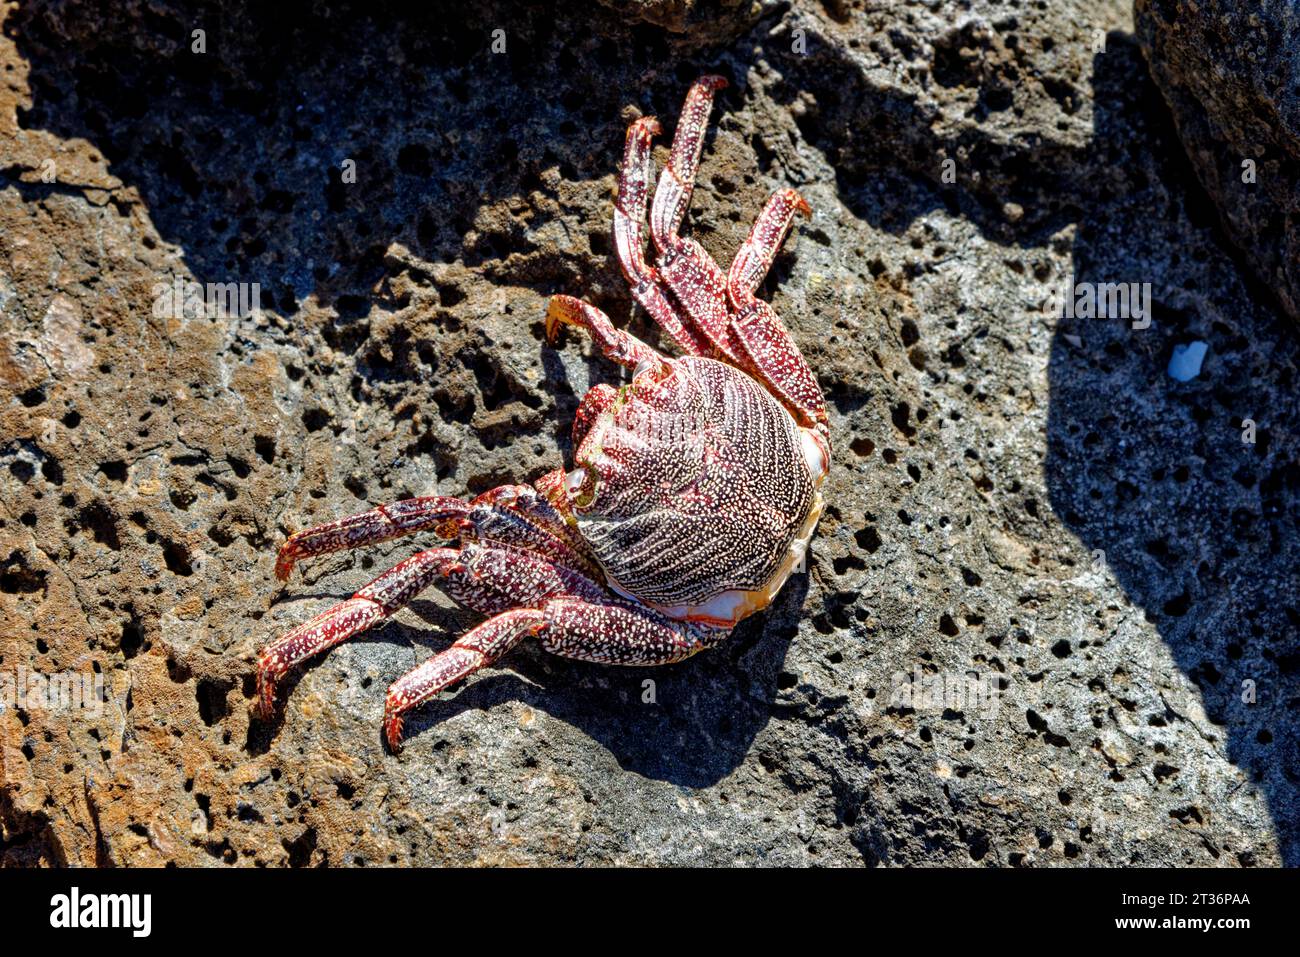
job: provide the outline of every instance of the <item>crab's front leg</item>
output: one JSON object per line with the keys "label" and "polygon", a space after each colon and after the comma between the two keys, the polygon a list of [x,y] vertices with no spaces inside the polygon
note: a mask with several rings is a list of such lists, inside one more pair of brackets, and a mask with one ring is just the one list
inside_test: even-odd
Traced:
{"label": "crab's front leg", "polygon": [[641,666],[662,665],[680,661],[720,641],[727,632],[705,630],[667,618],[641,606],[612,599],[565,597],[548,600],[540,609],[516,609],[502,613],[471,630],[449,648],[424,662],[390,686],[385,703],[384,734],[392,750],[399,750],[405,714],[449,686],[494,661],[529,635],[537,636],[545,650],[564,657],[606,664]]}
{"label": "crab's front leg", "polygon": [[618,400],[618,391],[607,384],[601,383],[592,387],[583,397],[575,414],[571,432],[571,448],[576,451],[582,447],[583,442],[593,426],[603,414],[615,406]]}
{"label": "crab's front leg", "polygon": [[634,369],[645,366],[659,368],[665,365],[665,357],[626,331],[616,328],[602,311],[572,296],[555,295],[550,298],[546,320],[547,339],[553,342],[561,325],[577,326],[588,332],[605,357],[627,368]]}

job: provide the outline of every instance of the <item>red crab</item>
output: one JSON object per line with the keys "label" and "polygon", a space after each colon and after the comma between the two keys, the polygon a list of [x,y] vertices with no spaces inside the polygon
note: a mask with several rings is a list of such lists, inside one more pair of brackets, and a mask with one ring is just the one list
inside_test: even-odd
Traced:
{"label": "red crab", "polygon": [[694,240],[677,235],[689,204],[714,92],[727,85],[722,77],[704,76],[690,89],[648,217],[657,265],[646,263],[643,237],[656,119],[640,118],[628,130],[613,224],[616,253],[634,296],[685,354],[671,359],[618,328],[597,308],[568,296],[553,296],[546,317],[549,340],[563,323],[587,329],[606,357],[634,371],[627,386],[596,385],[584,396],[573,424],[574,470],[549,472],[531,485],[502,486],[470,500],[438,496],[406,499],[292,535],[279,551],[275,574],[284,581],[298,559],[426,531],[455,546],[423,550],[380,575],[355,595],[267,645],[258,656],[259,706],[266,716],[273,712],[276,683],[296,664],[390,617],[434,581],[459,603],[490,617],[391,685],[386,696],[384,730],[390,748],[399,748],[404,714],[455,682],[497,660],[527,636],[536,636],[548,652],[585,661],[640,666],[675,663],[721,641],[738,621],[768,605],[804,556],[823,506],[820,488],[830,465],[826,405],[814,376],[773,309],[754,296],[796,214],[811,211],[794,189],[778,189],[764,207],[726,275]]}

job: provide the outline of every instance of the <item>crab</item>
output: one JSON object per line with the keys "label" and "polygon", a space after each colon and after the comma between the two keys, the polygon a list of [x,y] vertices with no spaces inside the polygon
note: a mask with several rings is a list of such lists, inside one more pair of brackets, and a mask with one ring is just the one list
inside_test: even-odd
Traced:
{"label": "crab", "polygon": [[407,558],[343,601],[265,646],[257,659],[258,709],[273,715],[276,685],[292,667],[389,618],[434,582],[459,603],[488,618],[389,686],[385,703],[383,733],[392,752],[400,749],[404,716],[441,691],[492,664],[529,636],[550,653],[590,662],[634,666],[674,664],[721,642],[740,620],[768,606],[803,559],[823,508],[822,487],[831,463],[827,407],[814,375],[773,308],[755,295],[796,215],[812,213],[795,189],[777,189],[764,206],[726,275],[695,240],[678,234],[690,202],[714,95],[728,84],[721,76],[704,76],[689,89],[666,165],[658,178],[648,219],[656,262],[647,262],[644,236],[657,120],[642,116],[628,128],[612,222],[616,255],[634,298],[683,354],[672,358],[622,330],[595,306],[566,295],[552,296],[545,319],[548,342],[566,325],[585,330],[606,358],[632,371],[621,388],[598,383],[581,399],[572,428],[573,470],[554,469],[530,484],[500,486],[470,500],[442,495],[404,499],[291,535],[279,551],[274,573],[284,582],[298,560],[424,532],[444,543]]}

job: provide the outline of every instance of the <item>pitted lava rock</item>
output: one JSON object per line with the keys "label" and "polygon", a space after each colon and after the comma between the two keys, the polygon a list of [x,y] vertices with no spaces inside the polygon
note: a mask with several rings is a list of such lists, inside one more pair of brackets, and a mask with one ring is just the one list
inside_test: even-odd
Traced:
{"label": "pitted lava rock", "polygon": [[[100,711],[0,708],[0,858],[12,865],[700,864],[1262,865],[1296,861],[1298,569],[1297,341],[1271,299],[1240,276],[1140,54],[1127,3],[941,0],[458,5],[454,14],[383,2],[262,4],[208,0],[61,1],[0,7],[0,674],[101,673],[108,698]],[[275,550],[290,532],[412,494],[468,494],[537,476],[566,459],[576,401],[594,381],[623,381],[576,335],[545,345],[546,297],[576,294],[658,343],[621,279],[610,239],[615,172],[627,124],[642,114],[674,118],[684,87],[706,71],[726,75],[686,230],[725,268],[772,188],[794,185],[811,203],[762,291],[790,328],[827,394],[835,458],[807,571],[719,647],[666,669],[618,669],[558,660],[528,646],[411,716],[401,757],[386,755],[378,731],[385,686],[475,622],[437,593],[290,676],[274,724],[251,717],[255,651],[426,544],[403,540],[306,564],[286,590],[273,577]],[[1041,305],[1065,282],[1150,282],[1152,325],[1046,316]],[[178,317],[154,306],[174,280],[260,285],[247,318]],[[1181,384],[1164,372],[1174,345],[1207,342],[1201,375]]]}

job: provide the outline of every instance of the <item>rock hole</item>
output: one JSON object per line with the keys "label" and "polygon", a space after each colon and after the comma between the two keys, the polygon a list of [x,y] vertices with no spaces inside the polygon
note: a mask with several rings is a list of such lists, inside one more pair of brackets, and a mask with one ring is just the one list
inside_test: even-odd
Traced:
{"label": "rock hole", "polygon": [[289,867],[302,868],[309,866],[312,855],[317,845],[317,833],[315,827],[308,827],[302,835],[292,841],[282,839],[281,843],[288,854]]}
{"label": "rock hole", "polygon": [[230,682],[205,678],[198,682],[196,688],[196,698],[200,716],[206,726],[210,727],[222,720],[229,714],[228,693],[234,685]]}
{"label": "rock hole", "polygon": [[39,591],[43,595],[48,591],[46,571],[29,567],[26,555],[20,551],[13,551],[0,571],[0,592],[11,594],[31,594]]}
{"label": "rock hole", "polygon": [[855,540],[858,545],[869,553],[874,553],[881,546],[882,541],[875,527],[873,526],[868,526],[855,532]]}
{"label": "rock hole", "polygon": [[274,463],[276,455],[276,443],[274,439],[266,436],[254,436],[254,448],[256,453],[265,463],[269,465]]}
{"label": "rock hole", "polygon": [[163,550],[164,561],[167,568],[174,574],[185,577],[192,575],[193,571],[190,555],[188,549],[179,543],[169,540],[164,543]]}

